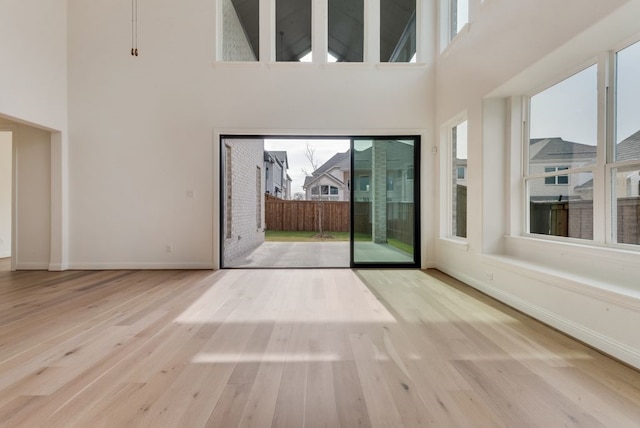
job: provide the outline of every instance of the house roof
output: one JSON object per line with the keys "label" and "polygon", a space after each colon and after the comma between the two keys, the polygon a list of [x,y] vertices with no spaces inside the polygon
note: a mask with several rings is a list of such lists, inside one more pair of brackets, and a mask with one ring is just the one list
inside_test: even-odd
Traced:
{"label": "house roof", "polygon": [[[554,137],[550,138],[535,138],[530,140],[530,145],[533,146],[539,143],[544,146],[532,157],[532,160],[549,161],[553,160],[576,159],[586,159],[595,158],[596,154],[596,147],[564,140],[560,137]],[[616,147],[617,157],[617,161],[632,160],[640,159],[640,130],[621,141]]]}
{"label": "house roof", "polygon": [[314,183],[320,181],[323,177],[327,177],[328,178],[337,184],[341,186],[345,186],[343,181],[328,173],[321,173],[323,174],[319,174],[311,176],[307,176],[305,177],[305,181],[302,187],[305,190]]}
{"label": "house roof", "polygon": [[567,141],[558,136],[551,138],[538,138],[530,140],[530,146],[537,144],[541,144],[544,146],[530,159],[533,161],[546,161],[569,160],[582,160],[595,159],[597,150],[596,146],[592,146],[584,144]]}
{"label": "house roof", "polygon": [[314,171],[313,170],[312,175],[319,175],[328,172],[334,168],[338,167],[342,170],[346,170],[350,169],[350,149],[342,153],[337,153]]}
{"label": "house roof", "polygon": [[[616,148],[617,156],[617,161],[632,160],[640,160],[640,130],[638,131],[619,143]],[[584,183],[574,188],[576,190],[593,189],[594,180],[590,179]]]}
{"label": "house roof", "polygon": [[[271,160],[275,161],[277,160],[280,164],[284,166],[284,170],[289,168],[288,163],[287,151],[265,151],[265,160],[269,161]],[[268,159],[267,155],[268,156],[272,158],[273,159]]]}
{"label": "house roof", "polygon": [[635,160],[640,159],[640,130],[638,131],[616,145],[617,161],[631,160]]}

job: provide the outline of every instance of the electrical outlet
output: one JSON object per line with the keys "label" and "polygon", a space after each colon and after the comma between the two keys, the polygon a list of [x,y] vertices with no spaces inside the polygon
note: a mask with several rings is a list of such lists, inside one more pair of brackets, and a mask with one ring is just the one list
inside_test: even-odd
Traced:
{"label": "electrical outlet", "polygon": [[171,253],[173,252],[172,245],[168,244],[169,245],[166,245],[165,249],[167,253]]}
{"label": "electrical outlet", "polygon": [[487,280],[493,280],[493,273],[486,273],[485,275]]}
{"label": "electrical outlet", "polygon": [[192,190],[187,190],[186,194],[187,198],[193,199],[194,197],[195,199],[195,192]]}

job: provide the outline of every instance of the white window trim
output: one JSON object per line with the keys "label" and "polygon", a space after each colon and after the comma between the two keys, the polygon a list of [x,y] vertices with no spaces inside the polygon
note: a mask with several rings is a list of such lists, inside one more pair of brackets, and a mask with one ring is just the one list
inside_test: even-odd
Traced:
{"label": "white window trim", "polygon": [[[407,62],[391,63],[380,63],[380,0],[364,0],[363,55],[363,62],[328,63],[328,0],[311,0],[312,14],[311,18],[312,24],[311,32],[312,44],[311,49],[313,53],[311,63],[320,65],[324,67],[343,67],[374,64],[378,66],[392,64],[396,67],[401,66],[424,66],[426,62],[436,56],[431,49],[431,29],[423,30],[426,26],[435,25],[432,19],[431,4],[425,0],[416,0],[416,64]],[[222,0],[214,0],[214,19],[215,27],[213,61],[214,66],[227,67],[237,65],[244,67],[262,67],[265,63],[269,67],[280,67],[287,68],[292,67],[309,66],[309,63],[289,62],[281,62],[276,60],[276,0],[259,0],[259,32],[260,46],[257,61],[223,61],[223,23]],[[442,49],[448,45],[448,40]]]}
{"label": "white window trim", "polygon": [[[466,121],[468,122],[467,112],[464,111],[443,124],[441,128],[441,146],[440,153],[444,154],[440,159],[440,198],[441,203],[440,208],[440,238],[466,244],[469,238],[455,236],[452,223],[453,215],[453,188],[451,181],[454,171],[453,162],[452,129]],[[469,173],[469,164],[467,164],[466,178],[468,181]],[[446,195],[446,203],[442,204],[443,199],[442,195]]]}
{"label": "white window trim", "polygon": [[[640,41],[640,35],[636,35],[613,46],[610,50],[600,53],[597,57],[572,68],[552,80],[521,97],[521,103],[516,102],[520,97],[513,97],[511,112],[512,116],[511,129],[512,141],[517,141],[518,132],[515,126],[517,119],[521,119],[520,153],[514,149],[511,158],[511,166],[516,165],[516,156],[520,155],[520,188],[522,196],[518,201],[511,200],[510,206],[513,211],[521,210],[521,224],[515,224],[515,217],[511,216],[511,235],[550,241],[573,243],[595,248],[600,247],[637,252],[640,252],[640,245],[617,243],[617,215],[614,215],[617,196],[613,175],[614,170],[625,169],[640,169],[640,160],[616,161],[614,157],[615,137],[615,101],[616,53]],[[529,132],[530,114],[529,107],[531,97],[594,65],[597,65],[597,156],[595,164],[577,168],[570,168],[566,170],[529,175]],[[593,240],[542,235],[529,233],[529,195],[527,181],[551,176],[568,175],[586,172],[592,172],[594,184],[593,205]],[[515,175],[511,173],[512,181]]]}

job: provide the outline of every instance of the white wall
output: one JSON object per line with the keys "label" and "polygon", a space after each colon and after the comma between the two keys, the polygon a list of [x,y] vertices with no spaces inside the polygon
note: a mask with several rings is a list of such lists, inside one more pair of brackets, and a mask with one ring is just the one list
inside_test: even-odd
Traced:
{"label": "white wall", "polygon": [[[640,337],[628,327],[640,324],[640,253],[562,242],[520,237],[524,202],[520,176],[520,124],[516,117],[510,130],[510,111],[518,109],[518,97],[542,88],[616,44],[640,32],[640,1],[613,0],[605,2],[572,0],[564,2],[525,0],[512,4],[489,0],[476,8],[469,25],[444,51],[437,65],[437,125],[441,124],[465,111],[469,120],[468,213],[468,241],[458,242],[442,237],[436,240],[436,267],[513,306],[542,320],[635,366],[640,368]],[[439,151],[441,156],[447,152],[443,141]],[[437,200],[447,201],[441,191]]]}
{"label": "white wall", "polygon": [[[24,214],[26,224],[35,216],[48,216],[46,220],[37,219],[45,228],[23,228],[17,231],[20,251],[15,257],[23,256],[24,268],[39,266],[43,268],[62,269],[66,267],[67,225],[67,130],[67,2],[63,0],[4,0],[0,16],[0,120],[8,120],[12,123],[32,126],[19,138],[24,149],[32,143],[34,147],[29,147],[29,158],[18,160],[19,165],[24,159],[27,165],[47,162],[48,177],[38,176],[47,185],[29,185],[29,194],[24,197],[49,201],[50,205],[38,213],[20,212],[18,205],[17,223]],[[45,150],[31,150],[43,142],[44,134],[49,138]],[[35,236],[47,229],[48,236]],[[35,132],[35,128],[44,129],[43,133]],[[33,143],[27,140],[34,136]],[[22,198],[18,191],[17,198]],[[40,246],[47,245],[46,250]],[[37,194],[41,190],[45,193]]]}
{"label": "white wall", "polygon": [[67,17],[65,0],[3,0],[0,17],[0,116],[6,116],[54,129],[65,130],[67,121],[67,62],[66,49]]}
{"label": "white wall", "polygon": [[[422,133],[431,126],[434,70],[432,65],[215,63],[215,2],[202,0],[139,2],[139,57],[133,58],[129,53],[130,9],[115,6],[111,0],[70,0],[69,5],[69,105],[70,135],[69,154],[70,194],[69,209],[70,233],[69,260],[71,268],[138,267],[213,267],[219,258],[216,246],[218,235],[218,133],[260,134],[264,133],[323,134]],[[165,253],[167,243],[173,244],[173,254]],[[430,147],[433,142],[426,137],[424,143]],[[184,196],[193,190],[195,198]]]}
{"label": "white wall", "polygon": [[23,270],[33,269],[44,270],[49,269],[50,259],[51,231],[51,136],[49,132],[24,125],[18,125],[15,138],[17,163],[16,168],[17,193],[16,197],[17,211],[16,228],[17,236],[15,260],[16,269]]}
{"label": "white wall", "polygon": [[7,131],[0,131],[0,258],[11,256],[12,206],[12,162],[12,133]]}

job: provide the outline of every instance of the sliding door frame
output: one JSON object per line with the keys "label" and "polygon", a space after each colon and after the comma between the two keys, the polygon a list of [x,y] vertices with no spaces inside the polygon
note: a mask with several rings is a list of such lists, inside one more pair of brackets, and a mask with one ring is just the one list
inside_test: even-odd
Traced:
{"label": "sliding door frame", "polygon": [[[414,129],[413,132],[399,135],[382,131],[375,134],[368,134],[355,132],[347,134],[322,131],[313,133],[290,131],[249,133],[237,130],[214,130],[214,165],[216,165],[218,181],[217,192],[213,197],[214,209],[214,244],[213,253],[218,256],[214,259],[214,269],[234,269],[224,266],[224,199],[225,195],[223,162],[222,155],[224,151],[224,139],[250,139],[254,138],[271,139],[306,139],[310,140],[319,139],[347,139],[351,141],[350,171],[351,177],[350,190],[350,217],[349,268],[421,268],[421,250],[422,244],[420,208],[421,204],[421,136],[424,131]],[[413,263],[354,263],[353,255],[354,239],[354,230],[353,226],[354,216],[354,168],[353,143],[354,139],[366,139],[403,140],[412,139],[414,143],[414,237],[414,246]]]}
{"label": "sliding door frame", "polygon": [[[421,135],[376,135],[372,136],[357,136],[351,137],[350,157],[351,167],[350,206],[350,268],[421,268],[421,222],[420,211],[421,201],[420,197],[421,193],[420,188],[421,178],[420,164],[421,166],[421,154],[420,150],[421,142]],[[365,139],[378,140],[413,140],[413,163],[414,173],[413,206],[414,222],[413,229],[413,262],[356,262],[354,256],[355,230],[354,226],[355,222],[355,191],[356,187],[355,172],[355,157],[354,142],[357,140],[367,140]]]}

